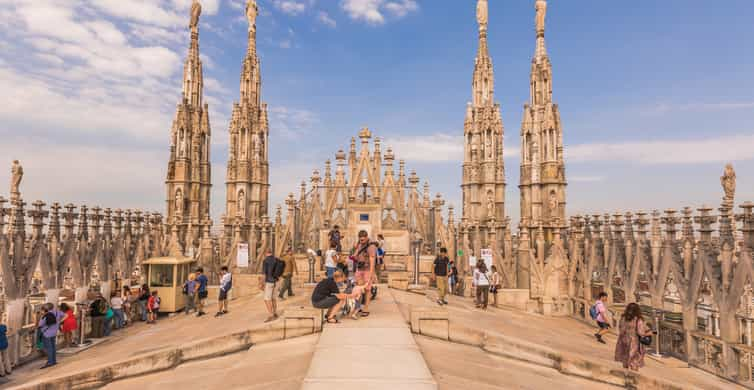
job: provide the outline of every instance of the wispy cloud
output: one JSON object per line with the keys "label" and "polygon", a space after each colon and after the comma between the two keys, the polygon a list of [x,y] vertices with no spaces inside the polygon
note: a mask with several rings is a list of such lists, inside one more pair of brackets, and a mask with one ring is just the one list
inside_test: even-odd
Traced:
{"label": "wispy cloud", "polygon": [[302,13],[306,10],[306,6],[305,2],[301,1],[289,0],[274,0],[273,4],[277,9],[286,14],[294,16]]}
{"label": "wispy cloud", "polygon": [[725,136],[713,138],[689,140],[687,139],[637,142],[584,144],[565,147],[566,162],[626,161],[643,164],[680,164],[713,163],[754,159],[754,135],[745,135]]}
{"label": "wispy cloud", "polygon": [[376,25],[384,24],[386,20],[384,12],[388,12],[396,18],[401,18],[412,12],[418,11],[419,7],[418,3],[413,0],[398,0],[394,1],[376,0],[342,0],[341,5],[342,9],[348,14],[351,19],[355,20],[364,21],[369,24]]}
{"label": "wispy cloud", "polygon": [[318,115],[311,111],[304,109],[299,109],[282,106],[274,106],[269,108],[270,124],[270,131],[274,134],[278,134],[285,139],[293,139],[301,136],[312,130],[315,125],[319,124],[320,120]]}
{"label": "wispy cloud", "polygon": [[330,17],[328,13],[324,11],[320,11],[318,14],[317,20],[322,24],[331,28],[335,28],[337,26],[337,22],[332,18]]}

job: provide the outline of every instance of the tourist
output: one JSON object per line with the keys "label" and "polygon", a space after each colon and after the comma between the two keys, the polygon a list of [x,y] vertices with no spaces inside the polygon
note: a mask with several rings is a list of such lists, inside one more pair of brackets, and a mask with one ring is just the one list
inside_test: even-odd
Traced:
{"label": "tourist", "polygon": [[263,287],[264,293],[264,301],[269,315],[265,322],[269,322],[278,318],[277,309],[275,298],[275,290],[276,284],[283,272],[285,267],[284,263],[273,255],[271,249],[268,248],[265,253],[266,256],[263,262],[263,276],[262,276],[264,283]]}
{"label": "tourist", "polygon": [[132,311],[134,307],[133,303],[134,299],[133,295],[131,294],[131,290],[129,286],[124,286],[122,290],[121,297],[123,304],[124,322],[124,326],[125,326],[131,323],[133,319],[133,311]]}
{"label": "tourist", "polygon": [[325,261],[326,277],[331,279],[334,273],[337,268],[337,264],[339,259],[338,252],[336,251],[337,245],[335,242],[331,242],[329,249],[325,253]]}
{"label": "tourist", "polygon": [[620,330],[615,349],[615,360],[622,363],[624,368],[628,368],[629,370],[638,371],[644,364],[644,359],[646,352],[646,345],[642,341],[646,338],[650,338],[647,344],[651,344],[651,336],[654,332],[646,326],[639,305],[633,301],[627,305],[621,319],[619,328]]}
{"label": "tourist", "polygon": [[298,276],[298,271],[296,262],[293,253],[292,249],[289,248],[286,255],[283,259],[284,263],[284,270],[282,276],[283,280],[282,285],[279,292],[279,296],[280,300],[285,299],[285,294],[287,291],[289,298],[295,295],[292,289],[292,279],[294,272]]}
{"label": "tourist", "polygon": [[476,288],[476,307],[478,308],[487,309],[490,283],[490,279],[485,262],[481,259],[479,259],[473,272],[473,284]]}
{"label": "tourist", "polygon": [[335,244],[335,248],[337,252],[341,252],[342,251],[341,242],[341,234],[339,230],[339,226],[335,225],[333,229],[328,233],[328,237],[330,244]]}
{"label": "tourist", "polygon": [[369,239],[367,231],[361,230],[358,234],[358,240],[354,248],[354,255],[356,272],[355,279],[357,284],[364,285],[367,292],[373,292],[365,294],[364,307],[360,314],[361,316],[365,317],[369,315],[369,303],[373,299],[372,295],[376,295],[372,288],[372,279],[375,273],[377,247],[376,243]]}
{"label": "tourist", "polygon": [[385,249],[385,239],[383,234],[378,234],[377,239],[377,269],[376,267],[377,273],[377,280],[381,279],[380,278],[381,272],[385,268],[384,257],[386,252]]}
{"label": "tourist", "polygon": [[116,329],[122,329],[125,325],[125,320],[123,307],[124,303],[123,298],[115,292],[113,292],[110,303],[113,314]]}
{"label": "tourist", "polygon": [[9,345],[7,335],[8,329],[6,324],[0,324],[0,377],[6,376],[12,374],[12,365],[10,361],[10,358],[8,349]]}
{"label": "tourist", "polygon": [[147,284],[143,284],[140,290],[137,302],[138,303],[139,313],[142,321],[147,321],[148,317],[147,304],[149,298],[151,294],[149,288]]}
{"label": "tourist", "polygon": [[151,295],[148,301],[147,307],[149,315],[147,323],[156,324],[158,314],[160,305],[160,299],[158,295],[158,290],[151,291]]}
{"label": "tourist", "polygon": [[608,313],[605,305],[607,301],[608,294],[604,291],[599,293],[598,298],[595,303],[590,310],[590,314],[596,322],[599,329],[594,335],[597,341],[604,344],[606,343],[602,337],[609,332],[610,326],[608,319]]}
{"label": "tourist", "polygon": [[449,292],[450,294],[454,294],[456,290],[455,291],[455,287],[457,282],[457,269],[454,260],[450,259],[448,264],[449,272],[448,280],[449,286]]}
{"label": "tourist", "polygon": [[104,336],[105,326],[105,317],[108,309],[106,304],[99,293],[90,304],[89,309],[90,324],[91,328],[90,335],[91,338],[101,338]]}
{"label": "tourist", "polygon": [[215,316],[215,318],[228,313],[228,293],[232,287],[232,276],[228,269],[227,265],[226,266],[221,267],[221,277],[219,293],[218,300],[218,311]]}
{"label": "tourist", "polygon": [[63,317],[61,320],[62,325],[61,330],[63,334],[64,338],[64,347],[73,347],[73,333],[77,328],[77,320],[73,309],[69,305],[65,303],[60,303],[60,311],[64,313]]}
{"label": "tourist", "polygon": [[449,259],[447,255],[447,248],[441,248],[438,255],[435,259],[432,277],[437,285],[438,293],[438,298],[437,303],[440,305],[449,304],[445,299],[448,287],[448,277]]}
{"label": "tourist", "polygon": [[101,305],[105,308],[104,323],[104,336],[110,336],[112,330],[112,326],[114,321],[114,312],[109,302],[105,297],[100,294],[100,298],[102,302]]}
{"label": "tourist", "polygon": [[502,286],[501,281],[501,276],[497,270],[497,266],[493,265],[491,267],[491,280],[490,291],[493,297],[493,306],[496,307],[498,306],[498,294],[499,290]]}
{"label": "tourist", "polygon": [[47,303],[42,306],[42,316],[38,323],[38,326],[41,332],[43,347],[47,355],[47,361],[45,365],[40,368],[43,369],[53,366],[57,364],[56,357],[56,339],[58,331],[59,321],[62,316],[58,317],[52,303]]}
{"label": "tourist", "polygon": [[204,308],[208,295],[208,289],[207,291],[208,280],[207,276],[204,274],[202,266],[196,269],[196,282],[198,283],[197,290],[197,317],[207,314],[204,312]]}
{"label": "tourist", "polygon": [[348,307],[349,305],[350,310],[347,314],[354,320],[358,320],[361,311],[363,306],[361,302],[363,296],[366,292],[362,280],[362,285],[355,285],[351,288],[345,291],[349,294],[346,301]]}
{"label": "tourist", "polygon": [[196,311],[196,301],[198,288],[198,284],[196,281],[196,273],[189,273],[188,278],[184,283],[183,288],[183,293],[185,297],[186,305],[183,312],[187,315],[189,314],[191,310]]}
{"label": "tourist", "polygon": [[338,323],[337,314],[341,307],[345,304],[345,300],[348,298],[348,294],[340,292],[338,284],[345,282],[345,277],[340,270],[336,270],[333,275],[320,281],[316,286],[313,291],[311,299],[313,307],[320,309],[327,310],[326,319],[327,323]]}

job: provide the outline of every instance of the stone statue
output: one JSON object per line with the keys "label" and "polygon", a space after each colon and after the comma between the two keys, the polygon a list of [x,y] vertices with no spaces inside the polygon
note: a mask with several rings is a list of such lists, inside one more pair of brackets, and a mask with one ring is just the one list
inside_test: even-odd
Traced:
{"label": "stone statue", "polygon": [[487,25],[488,21],[488,0],[478,0],[477,7],[477,20],[481,30],[486,30]]}
{"label": "stone statue", "polygon": [[544,34],[545,28],[545,20],[546,14],[547,4],[545,0],[537,0],[535,5],[536,11],[536,30],[538,34]]}
{"label": "stone statue", "polygon": [[558,205],[557,195],[556,195],[555,191],[551,191],[549,195],[548,204],[549,213],[550,217],[554,219],[555,218],[557,217]]}
{"label": "stone statue", "polygon": [[726,164],[723,176],[720,178],[723,189],[725,193],[725,199],[733,201],[736,187],[736,175],[731,163]]}
{"label": "stone statue", "polygon": [[238,215],[241,216],[245,216],[246,201],[244,192],[243,190],[239,192],[237,202],[238,200]]}
{"label": "stone statue", "polygon": [[18,160],[14,160],[13,163],[12,168],[11,187],[10,191],[11,195],[11,201],[17,201],[20,197],[20,186],[23,176],[23,169]]}
{"label": "stone statue", "polygon": [[492,146],[492,142],[490,138],[488,138],[486,142],[486,147],[488,158],[492,158],[493,153]]}
{"label": "stone statue", "polygon": [[198,0],[193,0],[193,2],[191,8],[190,21],[189,28],[193,30],[197,27],[201,13],[201,5]]}
{"label": "stone statue", "polygon": [[182,214],[183,208],[183,197],[181,189],[177,189],[175,195],[175,206],[176,216]]}
{"label": "stone statue", "polygon": [[258,12],[258,8],[256,0],[248,0],[246,7],[246,14],[248,21],[249,27],[249,32],[252,32],[256,30],[256,19]]}

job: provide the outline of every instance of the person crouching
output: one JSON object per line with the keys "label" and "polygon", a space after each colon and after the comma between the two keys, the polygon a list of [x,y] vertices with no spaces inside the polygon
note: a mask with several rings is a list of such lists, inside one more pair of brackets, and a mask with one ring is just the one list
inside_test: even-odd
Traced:
{"label": "person crouching", "polygon": [[338,323],[336,316],[344,304],[348,294],[340,292],[338,284],[345,282],[345,277],[341,270],[336,270],[331,278],[326,278],[320,281],[315,288],[312,294],[312,304],[315,308],[328,310],[326,317],[328,323]]}

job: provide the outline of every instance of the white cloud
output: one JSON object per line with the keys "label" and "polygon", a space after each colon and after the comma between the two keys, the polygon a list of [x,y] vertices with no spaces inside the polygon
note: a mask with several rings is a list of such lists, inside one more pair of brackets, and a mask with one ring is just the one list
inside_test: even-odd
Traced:
{"label": "white cloud", "polygon": [[293,139],[301,136],[309,132],[313,127],[319,123],[319,118],[317,114],[308,110],[291,108],[283,106],[274,106],[269,108],[270,130],[273,135],[278,134],[286,139]]}
{"label": "white cloud", "polygon": [[302,1],[288,0],[274,0],[273,5],[278,9],[284,13],[294,16],[304,12],[306,8],[306,4]]}
{"label": "white cloud", "polygon": [[409,13],[413,11],[417,11],[419,7],[416,1],[412,0],[401,0],[396,2],[389,2],[385,4],[385,8],[393,14],[398,17],[404,17]]}
{"label": "white cloud", "polygon": [[644,164],[691,164],[736,161],[754,159],[754,135],[744,135],[726,136],[696,140],[672,140],[614,143],[587,144],[570,146],[565,146],[566,162],[618,161],[626,161]]}
{"label": "white cloud", "polygon": [[341,4],[341,8],[348,14],[351,19],[364,21],[370,24],[377,25],[385,23],[384,11],[388,12],[397,18],[401,18],[419,9],[418,3],[414,0],[398,0],[394,1],[376,0],[342,0]]}
{"label": "white cloud", "polygon": [[327,12],[321,11],[318,13],[318,17],[317,20],[321,23],[331,28],[335,28],[337,26],[337,22],[332,18],[331,18]]}

